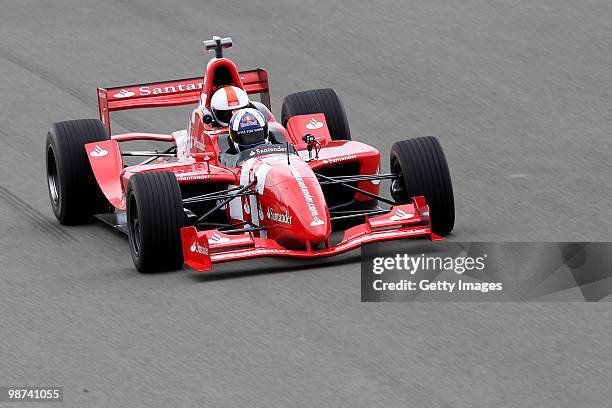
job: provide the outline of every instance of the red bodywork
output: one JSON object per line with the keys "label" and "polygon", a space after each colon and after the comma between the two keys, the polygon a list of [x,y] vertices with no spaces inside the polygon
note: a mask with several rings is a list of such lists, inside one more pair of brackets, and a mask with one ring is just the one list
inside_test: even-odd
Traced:
{"label": "red bodywork", "polygon": [[[256,190],[256,194],[234,198],[225,209],[229,223],[236,224],[246,221],[266,229],[261,231],[229,235],[214,229],[201,231],[192,226],[182,228],[184,262],[197,270],[209,270],[213,263],[267,256],[306,258],[329,256],[350,250],[369,242],[416,237],[438,238],[431,231],[428,207],[422,197],[415,197],[412,203],[392,207],[389,213],[365,218],[366,222],[346,230],[341,241],[333,246],[330,242],[332,228],[325,196],[314,171],[349,163],[356,163],[360,174],[377,174],[381,158],[377,149],[357,141],[333,141],[329,134],[324,114],[293,116],[285,128],[272,117],[268,126],[276,128],[297,151],[297,155],[271,151],[258,154],[233,168],[224,167],[219,160],[220,147],[217,139],[227,131],[204,124],[202,109],[195,108],[187,130],[170,135],[141,133],[115,134],[107,141],[85,145],[97,182],[110,203],[120,211],[126,211],[126,191],[129,178],[136,173],[155,171],[169,171],[174,173],[180,185],[197,184],[204,188],[211,183],[226,185],[228,189],[255,182],[251,188]],[[268,73],[262,69],[239,72],[233,62],[224,58],[216,58],[209,61],[204,79],[194,78],[98,90],[100,117],[111,135],[110,111],[204,103],[207,108],[215,88],[215,75],[222,71],[231,78],[232,85],[243,88],[249,95],[259,95],[262,102],[270,108]],[[176,143],[180,153],[176,161],[157,161],[147,164],[125,166],[118,143],[136,140],[152,140]],[[306,144],[301,138],[308,133],[314,135],[321,147],[316,159],[310,160]],[[379,194],[379,183],[375,181],[358,181],[356,187],[374,194]],[[363,202],[374,199],[357,191],[353,199]]]}

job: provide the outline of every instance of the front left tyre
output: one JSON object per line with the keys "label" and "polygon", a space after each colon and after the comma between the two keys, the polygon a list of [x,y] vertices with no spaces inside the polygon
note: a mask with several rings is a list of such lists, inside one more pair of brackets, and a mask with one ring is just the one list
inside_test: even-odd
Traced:
{"label": "front left tyre", "polygon": [[95,214],[108,212],[111,206],[99,188],[90,165],[84,145],[88,143],[104,141],[109,139],[108,132],[100,120],[92,119],[82,119],[55,123],[48,132],[45,145],[46,167],[48,188],[52,209],[57,219],[64,225],[75,225],[90,222]]}
{"label": "front left tyre", "polygon": [[137,269],[143,273],[148,273],[177,270],[181,268],[184,263],[180,230],[184,225],[184,214],[181,193],[179,185],[174,174],[170,172],[149,172],[136,174],[130,177],[128,184],[127,196],[127,211],[128,233],[131,255]]}
{"label": "front left tyre", "polygon": [[334,89],[328,88],[323,89],[318,89],[303,91],[287,95],[283,101],[281,111],[281,121],[283,126],[286,127],[289,120],[292,116],[311,114],[324,113],[330,135],[333,140],[351,140],[351,135],[346,113],[343,105],[338,95]]}
{"label": "front left tyre", "polygon": [[392,182],[391,191],[392,196],[398,203],[409,203],[412,197],[419,196],[424,196],[429,207],[431,215],[432,231],[439,235],[447,235],[453,230],[455,222],[455,215],[454,196],[448,164],[441,146],[435,137],[427,136],[397,142],[392,147],[390,155],[390,162],[391,172],[400,176]]}

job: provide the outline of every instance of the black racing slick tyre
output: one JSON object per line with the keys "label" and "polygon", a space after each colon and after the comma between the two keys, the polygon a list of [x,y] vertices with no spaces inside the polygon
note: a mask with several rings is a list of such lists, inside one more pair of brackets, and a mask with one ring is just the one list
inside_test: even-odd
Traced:
{"label": "black racing slick tyre", "polygon": [[288,121],[292,116],[320,113],[324,114],[332,140],[351,140],[351,134],[345,110],[343,105],[335,90],[330,88],[309,90],[287,95],[283,101],[281,112],[281,119],[282,125],[286,127]]}
{"label": "black racing slick tyre", "polygon": [[421,195],[425,197],[429,206],[433,232],[440,235],[447,235],[453,230],[455,219],[454,197],[450,174],[447,162],[441,146],[436,138],[431,136],[411,139],[395,143],[392,147],[390,157],[391,173],[400,174],[400,178],[394,181],[391,187],[391,194],[396,201],[404,203],[409,202],[412,197]]}
{"label": "black racing slick tyre", "polygon": [[180,187],[173,173],[167,172],[149,172],[132,175],[129,180],[127,194],[127,209],[128,235],[131,255],[136,267],[140,272],[148,273],[177,270],[181,268],[183,264],[182,244],[180,231],[184,224],[184,215]]}
{"label": "black racing slick tyre", "polygon": [[48,188],[52,208],[56,217],[62,224],[69,225],[82,224],[91,221],[94,214],[108,212],[111,206],[99,188],[90,165],[84,145],[88,143],[104,141],[109,139],[108,132],[100,120],[92,119],[75,120],[55,123],[48,132],[46,139],[45,153]]}

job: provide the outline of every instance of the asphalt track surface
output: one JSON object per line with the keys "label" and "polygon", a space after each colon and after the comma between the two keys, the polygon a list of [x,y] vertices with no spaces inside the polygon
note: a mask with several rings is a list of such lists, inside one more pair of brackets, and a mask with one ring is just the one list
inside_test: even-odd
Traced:
{"label": "asphalt track surface", "polygon": [[[345,101],[354,138],[369,142],[382,150],[384,161],[394,140],[436,134],[445,148],[454,182],[458,218],[453,241],[607,241],[612,227],[611,128],[612,7],[609,1],[299,1],[237,1],[5,0],[0,3],[0,227],[0,384],[64,385],[64,405],[72,407],[258,407],[407,407],[602,407],[611,405],[612,334],[608,304],[550,303],[436,303],[360,304],[359,250],[337,258],[306,263],[269,259],[218,266],[215,273],[199,274],[189,270],[153,276],[139,275],[133,268],[125,238],[101,225],[67,228],[57,225],[49,206],[43,166],[44,135],[54,121],[97,116],[95,87],[179,78],[200,74],[208,57],[202,55],[200,41],[213,34],[232,35],[236,46],[227,53],[243,68],[261,66],[270,69],[275,114],[285,94],[309,88],[334,87]],[[116,115],[115,131],[141,130],[168,131],[186,126],[186,109]]]}

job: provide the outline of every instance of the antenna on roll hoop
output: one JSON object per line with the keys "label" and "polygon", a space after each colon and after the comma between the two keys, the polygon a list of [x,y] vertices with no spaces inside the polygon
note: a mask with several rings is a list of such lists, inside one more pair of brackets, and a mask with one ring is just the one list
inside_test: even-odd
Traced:
{"label": "antenna on roll hoop", "polygon": [[223,58],[223,48],[228,48],[232,46],[234,41],[229,37],[222,38],[218,36],[213,36],[212,40],[207,40],[203,41],[204,45],[206,51],[215,50],[215,58]]}

